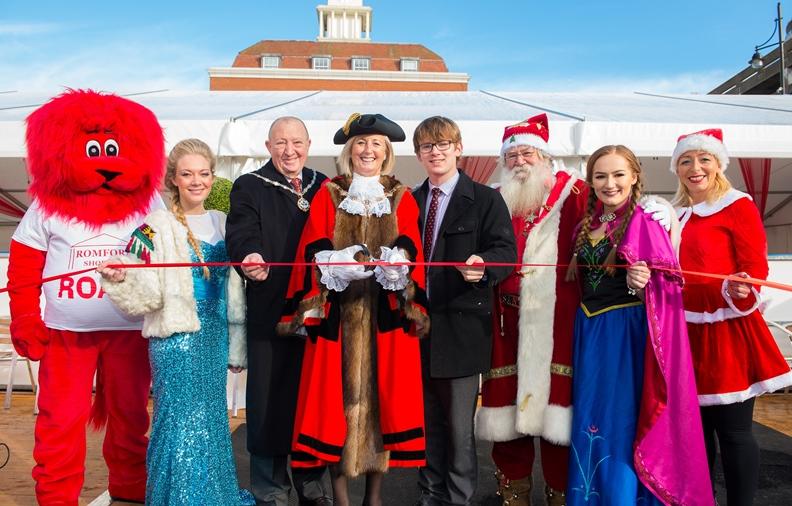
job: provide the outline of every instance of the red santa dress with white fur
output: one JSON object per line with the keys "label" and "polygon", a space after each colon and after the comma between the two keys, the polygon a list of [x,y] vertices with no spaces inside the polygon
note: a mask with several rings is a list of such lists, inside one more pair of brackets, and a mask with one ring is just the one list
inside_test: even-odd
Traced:
{"label": "red santa dress with white fur", "polygon": [[[694,276],[685,276],[683,298],[700,405],[705,406],[738,403],[763,393],[770,392],[792,384],[792,372],[780,352],[759,310],[761,299],[757,286],[746,300],[733,300],[726,294],[726,281]],[[714,203],[702,203],[678,210],[682,228],[680,254],[680,263],[683,270],[728,274],[743,272],[754,278],[766,279],[768,272],[766,235],[757,209],[748,194],[732,189]]]}

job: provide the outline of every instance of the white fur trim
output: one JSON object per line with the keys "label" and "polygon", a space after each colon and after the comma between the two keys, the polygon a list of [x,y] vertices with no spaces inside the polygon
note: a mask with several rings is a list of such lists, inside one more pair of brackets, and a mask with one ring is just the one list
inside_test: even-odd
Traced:
{"label": "white fur trim", "polygon": [[[146,337],[167,337],[177,332],[195,332],[201,328],[198,320],[191,269],[129,269],[124,282],[116,284],[105,289],[113,302],[118,304],[126,302],[129,307],[137,303],[131,299],[136,291],[149,290],[161,292],[162,302],[161,308],[147,313],[144,318],[142,334]],[[190,261],[187,231],[169,211],[162,209],[150,213],[144,221],[156,232],[152,240],[154,246],[151,253],[151,263],[178,263]]]}
{"label": "white fur trim", "polygon": [[247,353],[246,330],[246,324],[234,324],[229,322],[228,326],[229,342],[229,352],[228,365],[234,367],[247,368]]}
{"label": "white fur trim", "polygon": [[541,137],[531,134],[520,134],[511,136],[504,141],[500,152],[502,158],[506,151],[512,147],[519,146],[530,146],[541,150],[548,154],[549,154],[548,145]]}
{"label": "white fur trim", "polygon": [[516,406],[511,405],[499,407],[481,407],[477,410],[475,418],[475,434],[477,438],[481,440],[498,442],[509,441],[525,436],[526,435],[518,432],[515,428]]}
{"label": "white fur trim", "polygon": [[570,406],[565,407],[553,404],[549,404],[545,410],[544,419],[544,430],[542,436],[545,440],[558,445],[569,446],[571,439],[571,432],[573,408]]}
{"label": "white fur trim", "polygon": [[229,355],[228,364],[237,367],[247,368],[246,314],[246,301],[245,290],[243,281],[235,269],[230,268],[227,286],[227,312],[229,339]]}
{"label": "white fur trim", "polygon": [[736,307],[731,296],[728,293],[728,280],[723,279],[721,294],[731,309],[740,316],[747,316],[759,308],[762,303],[762,299],[760,294],[753,285],[750,287],[751,291],[755,298],[755,302],[753,306],[746,310],[742,310]]}
{"label": "white fur trim", "polygon": [[699,404],[703,406],[720,405],[738,403],[768,392],[773,392],[786,387],[792,385],[792,370],[778,376],[755,383],[745,390],[738,392],[733,392],[721,394],[716,394],[698,395]]}
{"label": "white fur trim", "polygon": [[677,174],[677,163],[680,156],[689,151],[702,151],[713,154],[719,161],[721,171],[725,171],[729,163],[729,157],[725,145],[713,136],[702,134],[693,134],[685,137],[678,142],[672,154],[670,165],[670,169],[672,173]]}
{"label": "white fur trim", "polygon": [[680,233],[692,215],[695,214],[701,217],[706,217],[711,216],[725,209],[742,198],[747,198],[752,201],[752,197],[748,194],[735,189],[731,188],[719,199],[712,203],[704,202],[696,204],[691,207],[682,207],[676,208],[677,215],[680,221]]}
{"label": "white fur trim", "polygon": [[752,197],[748,194],[732,188],[727,191],[722,197],[713,203],[703,202],[692,206],[692,212],[699,216],[704,217],[713,215],[723,210],[739,200],[743,198],[747,198],[752,201]]}
{"label": "white fur trim", "polygon": [[[164,303],[163,295],[159,285],[156,269],[126,269],[124,281],[116,283],[100,277],[101,287],[114,305],[124,313],[131,316],[142,316],[151,312],[160,310]],[[141,264],[142,260],[130,255],[110,259],[110,263],[127,264]]]}
{"label": "white fur trim", "polygon": [[[522,434],[543,435],[545,428],[545,413],[549,400],[551,375],[550,371],[553,352],[553,333],[556,298],[556,268],[544,269],[539,268],[532,271],[520,280],[519,334],[517,363],[518,367],[517,405],[515,429]],[[522,259],[523,263],[556,263],[558,259],[558,240],[561,210],[577,179],[573,174],[553,207],[539,224],[529,233]]]}
{"label": "white fur trim", "polygon": [[685,318],[687,323],[701,324],[708,323],[713,323],[741,317],[745,315],[736,312],[730,308],[720,308],[713,312],[701,312],[685,311]]}
{"label": "white fur trim", "polygon": [[748,310],[741,310],[737,308],[732,299],[727,293],[728,280],[723,280],[721,290],[721,294],[728,307],[718,309],[712,312],[701,312],[685,311],[685,320],[689,323],[701,324],[719,322],[746,316],[761,308],[762,304],[761,294],[753,287],[750,288],[755,298],[755,302]]}

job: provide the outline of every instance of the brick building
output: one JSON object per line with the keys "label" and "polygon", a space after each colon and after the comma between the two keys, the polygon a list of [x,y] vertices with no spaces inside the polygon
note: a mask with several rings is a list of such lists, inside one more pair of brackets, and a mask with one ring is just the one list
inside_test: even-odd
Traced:
{"label": "brick building", "polygon": [[261,90],[355,90],[378,91],[467,91],[469,78],[467,74],[449,72],[441,56],[420,44],[398,43],[376,43],[371,41],[372,8],[362,5],[362,0],[329,0],[327,5],[317,6],[319,33],[316,41],[284,40],[263,40],[241,51],[236,57],[231,67],[214,67],[209,69],[210,90],[256,91]]}

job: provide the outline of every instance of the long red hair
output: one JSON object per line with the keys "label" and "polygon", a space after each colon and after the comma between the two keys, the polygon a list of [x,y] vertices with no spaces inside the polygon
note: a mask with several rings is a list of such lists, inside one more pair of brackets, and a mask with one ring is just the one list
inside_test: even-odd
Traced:
{"label": "long red hair", "polygon": [[[626,230],[628,224],[643,191],[643,177],[639,160],[630,149],[622,145],[606,145],[596,150],[587,161],[586,172],[586,181],[590,188],[586,213],[580,225],[573,248],[573,255],[566,274],[566,280],[570,281],[576,279],[577,269],[577,254],[585,243],[590,240],[591,226],[592,220],[598,201],[596,194],[592,187],[594,167],[597,161],[604,156],[614,154],[622,157],[628,164],[631,170],[636,176],[636,182],[632,187],[628,207],[610,240],[613,247],[604,261],[604,265],[613,265],[615,261],[617,248]],[[606,272],[612,276],[615,272],[614,267],[607,267]]]}

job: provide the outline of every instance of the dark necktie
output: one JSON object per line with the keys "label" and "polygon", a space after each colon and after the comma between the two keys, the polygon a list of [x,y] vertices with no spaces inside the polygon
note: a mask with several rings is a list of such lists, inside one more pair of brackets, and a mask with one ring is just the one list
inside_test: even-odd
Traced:
{"label": "dark necktie", "polygon": [[302,192],[302,188],[301,179],[300,179],[296,177],[290,180],[291,185],[298,194]]}
{"label": "dark necktie", "polygon": [[432,189],[432,196],[426,220],[424,232],[424,241],[423,239],[425,257],[427,261],[431,259],[433,244],[434,233],[440,196],[441,192],[440,188],[436,187]]}

